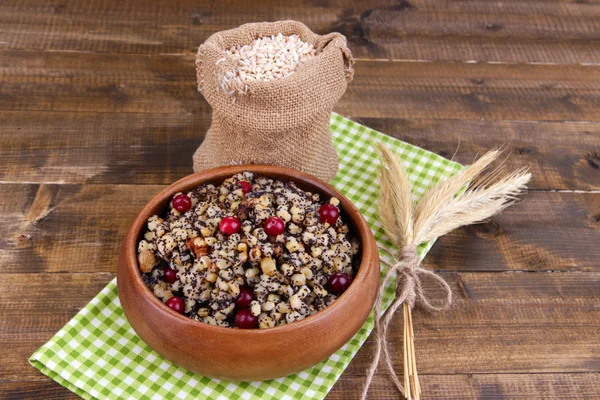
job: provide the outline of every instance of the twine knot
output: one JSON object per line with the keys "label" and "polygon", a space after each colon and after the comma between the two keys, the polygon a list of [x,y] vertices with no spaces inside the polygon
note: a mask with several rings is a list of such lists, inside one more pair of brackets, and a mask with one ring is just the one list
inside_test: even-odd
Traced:
{"label": "twine knot", "polygon": [[415,274],[415,271],[418,265],[418,257],[415,246],[405,246],[400,251],[399,259],[390,269],[395,270],[397,275],[396,297],[399,297],[405,299],[399,302],[407,302],[411,307],[414,307],[416,296],[416,280],[418,279]]}
{"label": "twine knot", "polygon": [[[413,308],[416,302],[428,311],[442,311],[448,308],[452,301],[452,292],[450,287],[445,280],[435,273],[421,267],[415,246],[409,246],[401,247],[399,254],[398,261],[390,267],[388,274],[395,272],[397,276],[396,293],[396,300],[399,303],[408,303]],[[442,304],[438,306],[433,305],[423,289],[422,278],[428,277],[441,287],[445,294],[445,298],[442,298]]]}

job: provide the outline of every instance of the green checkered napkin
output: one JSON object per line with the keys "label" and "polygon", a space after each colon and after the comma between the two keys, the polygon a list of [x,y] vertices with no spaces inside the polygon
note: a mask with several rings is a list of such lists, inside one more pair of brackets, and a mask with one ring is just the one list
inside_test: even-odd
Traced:
{"label": "green checkered napkin", "polygon": [[[128,323],[119,303],[116,280],[113,280],[83,309],[47,343],[35,352],[30,359],[31,364],[62,385],[86,399],[263,399],[323,399],[351,361],[374,327],[372,314],[356,335],[332,356],[312,368],[284,378],[260,382],[230,382],[200,376],[178,367],[155,353],[137,336]],[[418,198],[431,184],[460,170],[461,165],[424,150],[391,138],[336,114],[332,114],[331,128],[340,163],[339,173],[332,183],[357,206],[371,226],[379,246],[392,250],[391,244],[385,237],[381,224],[377,219],[376,204],[378,193],[376,170],[379,164],[376,149],[372,146],[378,141],[386,142],[402,159]],[[422,258],[433,243],[427,243],[418,249]],[[394,290],[387,288],[386,301],[389,305]],[[392,261],[381,255],[384,261]]]}

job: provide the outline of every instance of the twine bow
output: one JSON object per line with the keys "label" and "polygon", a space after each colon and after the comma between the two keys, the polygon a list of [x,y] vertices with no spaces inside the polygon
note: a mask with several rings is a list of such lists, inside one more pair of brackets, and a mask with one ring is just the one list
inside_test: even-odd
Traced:
{"label": "twine bow", "polygon": [[[388,270],[381,285],[376,302],[375,313],[376,345],[375,356],[367,372],[367,380],[361,398],[366,399],[369,386],[379,363],[381,352],[383,351],[387,370],[392,380],[401,394],[405,396],[406,379],[413,375],[417,380],[415,368],[415,375],[405,370],[405,384],[401,382],[394,369],[392,359],[388,348],[387,333],[389,325],[397,309],[403,304],[408,305],[408,317],[410,318],[410,311],[417,303],[429,312],[446,310],[452,302],[452,291],[447,282],[437,274],[421,267],[415,245],[406,245],[400,249],[397,262],[391,265],[387,264]],[[423,277],[432,278],[442,289],[446,296],[442,300],[442,304],[438,306],[434,305],[423,289]],[[395,298],[384,316],[380,317],[383,304],[383,295],[386,287],[394,274],[397,278],[395,293]],[[405,326],[405,341],[410,338],[412,342],[412,324],[409,325],[411,334],[407,335],[407,326]],[[418,381],[412,385],[418,387]],[[408,356],[405,350],[404,357]]]}
{"label": "twine bow", "polygon": [[[413,309],[416,302],[427,311],[434,312],[443,311],[449,307],[452,301],[452,292],[450,287],[446,281],[437,274],[421,267],[415,246],[405,246],[400,251],[399,261],[391,266],[386,278],[395,272],[397,276],[398,280],[396,288],[396,300],[399,304],[406,302]],[[430,277],[442,288],[446,295],[441,306],[437,306],[433,305],[423,289],[422,282],[422,277]]]}

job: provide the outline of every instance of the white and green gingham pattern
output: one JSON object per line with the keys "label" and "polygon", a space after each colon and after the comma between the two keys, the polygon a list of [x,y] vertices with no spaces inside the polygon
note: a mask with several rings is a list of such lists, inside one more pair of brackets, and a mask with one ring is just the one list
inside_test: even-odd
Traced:
{"label": "white and green gingham pattern", "polygon": [[[262,399],[323,399],[367,338],[373,327],[372,315],[352,339],[328,359],[309,369],[288,377],[262,382],[228,382],[196,375],[174,365],[154,352],[137,336],[128,323],[119,304],[116,282],[114,279],[82,310],[47,343],[33,354],[30,361],[34,366],[59,383],[86,399]],[[331,120],[331,128],[340,163],[338,175],[332,183],[354,203],[369,223],[379,245],[391,251],[391,245],[387,240],[377,217],[376,206],[378,191],[376,172],[379,163],[374,145],[379,141],[384,142],[396,152],[403,161],[417,197],[431,184],[460,170],[461,166],[437,155],[389,137],[333,113]],[[420,247],[419,251],[421,258],[428,251],[432,243]],[[388,287],[385,301],[389,304],[394,292]]]}

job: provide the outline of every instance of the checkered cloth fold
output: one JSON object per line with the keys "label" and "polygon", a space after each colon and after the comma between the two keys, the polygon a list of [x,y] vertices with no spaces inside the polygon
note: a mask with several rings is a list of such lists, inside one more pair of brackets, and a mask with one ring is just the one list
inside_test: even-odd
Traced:
{"label": "checkered cloth fold", "polygon": [[[155,353],[137,336],[128,323],[120,306],[115,279],[113,280],[84,308],[53,337],[30,357],[31,364],[62,385],[86,399],[260,399],[323,399],[343,372],[373,329],[373,314],[352,339],[328,359],[309,369],[287,377],[261,382],[229,382],[200,376],[178,367]],[[332,184],[352,201],[362,213],[371,227],[379,246],[393,252],[393,246],[386,238],[377,216],[376,205],[378,194],[376,171],[379,164],[375,145],[379,140],[392,148],[402,159],[417,198],[432,184],[459,171],[461,166],[435,154],[389,137],[336,114],[331,115],[331,129],[340,162],[339,172]],[[427,243],[419,246],[419,254],[422,258],[433,243]],[[387,287],[385,297],[386,304],[390,304],[394,289]],[[391,262],[382,252],[382,260]]]}

